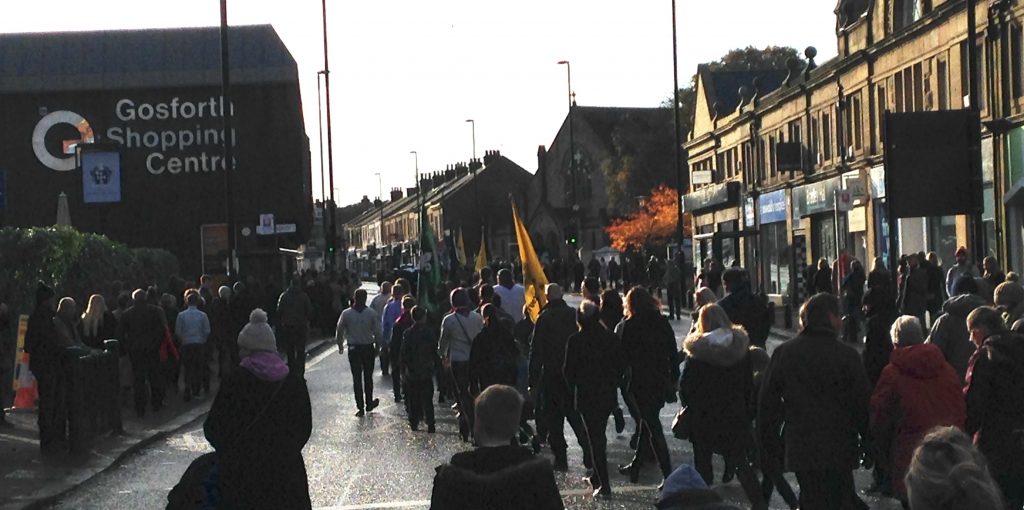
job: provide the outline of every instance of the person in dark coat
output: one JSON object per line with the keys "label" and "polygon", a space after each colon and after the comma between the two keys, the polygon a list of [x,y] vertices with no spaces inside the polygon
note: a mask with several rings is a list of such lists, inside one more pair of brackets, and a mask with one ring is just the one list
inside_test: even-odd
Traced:
{"label": "person in dark coat", "polygon": [[607,464],[607,439],[605,433],[609,416],[617,406],[617,396],[621,357],[619,337],[601,325],[597,304],[585,300],[581,305],[578,316],[579,331],[569,337],[566,349],[564,372],[574,409],[582,418],[593,467],[593,475],[588,477],[595,496],[607,499],[611,497],[611,487]]}
{"label": "person in dark coat", "polygon": [[256,309],[251,313],[252,319],[240,333],[238,342],[242,359],[238,370],[234,370],[220,388],[204,424],[205,437],[217,451],[219,462],[220,508],[278,509],[283,508],[312,508],[302,450],[310,437],[312,428],[311,407],[307,386],[301,374],[291,372],[276,350],[276,340],[263,309]]}
{"label": "person in dark coat", "polygon": [[729,268],[723,273],[722,280],[726,294],[717,304],[725,311],[731,323],[743,327],[753,345],[764,347],[766,343],[770,329],[767,307],[753,295],[750,289],[749,277],[746,271],[740,268]]}
{"label": "person in dark coat", "polygon": [[421,420],[427,424],[429,433],[435,433],[435,420],[433,402],[433,378],[435,373],[442,364],[437,353],[437,336],[427,323],[427,312],[425,308],[414,306],[410,314],[414,324],[409,328],[405,329],[400,347],[400,363],[410,426],[413,431],[417,430]]}
{"label": "person in dark coat", "polygon": [[821,258],[818,262],[816,270],[813,276],[813,287],[814,293],[821,293],[834,294],[835,292],[833,285],[832,271],[827,259]]}
{"label": "person in dark coat", "polygon": [[[888,307],[895,307],[896,299],[896,294],[892,275],[886,267],[882,257],[876,257],[873,262],[871,270],[867,276],[867,290],[872,292],[873,299],[880,301],[884,300],[888,302]],[[868,305],[866,294],[864,297],[864,306]]]}
{"label": "person in dark coat", "polygon": [[900,286],[900,313],[917,317],[922,324],[926,324],[926,314],[928,303],[928,277],[927,270],[921,267],[918,254],[910,254],[907,259],[907,268]]}
{"label": "person in dark coat", "polygon": [[300,278],[293,277],[287,289],[278,298],[276,309],[277,338],[280,343],[279,350],[286,353],[290,370],[301,375],[305,372],[306,344],[309,334],[310,321],[314,319],[312,303],[309,296],[303,291]]}
{"label": "person in dark coat", "polygon": [[757,429],[763,448],[779,448],[780,441],[784,443],[786,470],[795,472],[800,486],[800,508],[835,510],[842,508],[867,508],[855,493],[853,474],[864,452],[869,449],[868,408],[870,386],[856,351],[836,341],[842,324],[838,299],[831,294],[817,294],[804,303],[800,310],[800,332],[796,337],[776,348],[763,380],[758,408]]}
{"label": "person in dark coat", "polygon": [[40,437],[40,447],[44,453],[60,452],[67,449],[67,408],[65,400],[67,381],[61,358],[63,348],[55,324],[55,292],[40,281],[35,292],[35,308],[29,318],[25,335],[25,351],[30,354],[30,368],[37,381],[39,394],[37,419]]}
{"label": "person in dark coat", "polygon": [[622,337],[623,360],[627,371],[627,396],[633,401],[638,413],[639,423],[639,437],[633,459],[629,464],[619,467],[620,473],[628,475],[631,481],[636,482],[642,462],[641,452],[648,444],[653,450],[664,478],[672,472],[667,445],[661,424],[660,411],[668,398],[674,398],[672,389],[676,380],[672,375],[674,366],[678,367],[678,353],[672,327],[660,311],[660,303],[642,287],[633,287],[626,296],[626,319],[623,324]]}
{"label": "person in dark coat", "polygon": [[[211,332],[207,355],[208,359],[214,358],[212,353],[216,352],[218,369],[217,373],[219,380],[223,381],[228,373],[233,367],[231,360],[237,358],[237,339],[233,324],[229,303],[231,296],[231,287],[221,286],[218,290],[218,294],[209,307],[209,318],[211,325]],[[209,377],[210,371],[207,371],[203,381],[203,388],[208,393],[210,381]]]}
{"label": "person in dark coat", "polygon": [[518,350],[513,336],[510,330],[501,320],[499,307],[489,303],[483,306],[482,313],[484,324],[483,328],[473,341],[470,353],[470,364],[471,390],[475,396],[491,385],[502,384],[515,387],[518,358]]}
{"label": "person in dark coat", "polygon": [[978,450],[988,459],[990,470],[1009,504],[1006,508],[1019,509],[1024,505],[1024,417],[1024,360],[1024,336],[1008,332],[999,309],[983,306],[970,313],[966,321],[972,340],[978,347],[970,362],[966,379],[965,395],[967,408],[965,432],[973,437]]}
{"label": "person in dark coat", "polygon": [[936,427],[945,426],[963,427],[966,412],[961,381],[935,345],[924,344],[924,335],[919,321],[913,316],[902,316],[893,323],[891,334],[895,348],[889,364],[885,368],[872,395],[870,422],[874,440],[881,455],[875,461],[884,464],[890,474],[892,494],[902,501],[908,501],[904,481],[914,450],[928,432]]}
{"label": "person in dark coat", "polygon": [[164,378],[160,371],[160,347],[168,331],[164,311],[159,307],[148,303],[146,290],[138,289],[132,294],[133,305],[125,311],[118,323],[118,336],[131,361],[133,376],[133,389],[136,413],[140,416],[144,416],[147,404],[151,405],[154,413],[163,408],[164,388]]}
{"label": "person in dark coat", "polygon": [[986,304],[985,299],[975,293],[978,291],[975,279],[967,274],[957,279],[953,286],[955,295],[949,298],[943,305],[943,313],[933,324],[927,342],[939,348],[946,360],[956,372],[962,386],[970,360],[976,349],[966,325],[966,319],[972,311]]}
{"label": "person in dark coat", "polygon": [[865,294],[863,307],[866,318],[867,330],[864,349],[861,354],[862,361],[871,387],[873,389],[884,368],[888,363],[893,347],[890,335],[890,329],[897,316],[893,301],[886,299],[876,299],[876,290],[872,289]]}
{"label": "person in dark coat", "polygon": [[717,451],[725,457],[727,466],[734,468],[752,507],[756,509],[767,509],[757,478],[748,460],[747,453],[753,445],[753,434],[750,415],[753,383],[753,371],[750,350],[750,340],[742,327],[734,326],[721,306],[713,304],[700,307],[697,330],[686,337],[683,343],[687,358],[679,384],[680,404],[685,407],[689,438],[693,446],[695,467],[707,485],[713,484],[712,454]]}
{"label": "person in dark coat", "polygon": [[430,508],[452,510],[475,510],[479,509],[510,510],[526,509],[561,510],[564,506],[556,484],[551,465],[546,459],[537,457],[526,448],[510,444],[517,433],[523,400],[516,389],[503,385],[493,385],[478,396],[475,403],[474,437],[477,445],[477,449],[453,455],[449,463],[436,468]]}
{"label": "person in dark coat", "polygon": [[945,300],[947,299],[943,268],[941,267],[941,263],[936,252],[930,252],[926,255],[924,265],[928,278],[928,310],[932,324],[939,315]]}
{"label": "person in dark coat", "polygon": [[585,445],[586,441],[581,418],[573,409],[563,372],[567,342],[569,337],[578,331],[575,311],[564,302],[561,286],[550,284],[545,288],[547,303],[538,317],[531,341],[531,351],[529,371],[530,393],[534,402],[540,405],[536,412],[537,422],[537,442],[541,441],[546,436],[554,455],[554,470],[567,471],[567,445],[564,435],[564,424],[567,419],[584,449],[584,459],[586,467],[590,468],[589,449]]}
{"label": "person in dark coat", "polygon": [[[983,259],[983,264],[984,272],[982,279],[988,285],[989,292],[993,292],[999,285],[1005,281],[1005,274],[1000,267],[998,260],[995,257],[989,256]],[[986,295],[984,297],[991,300],[992,296]]]}
{"label": "person in dark coat", "polygon": [[859,342],[860,323],[863,319],[862,314],[862,307],[866,278],[863,266],[859,260],[853,259],[850,265],[850,271],[843,280],[841,287],[845,305],[845,321],[843,334],[844,340],[848,342]]}

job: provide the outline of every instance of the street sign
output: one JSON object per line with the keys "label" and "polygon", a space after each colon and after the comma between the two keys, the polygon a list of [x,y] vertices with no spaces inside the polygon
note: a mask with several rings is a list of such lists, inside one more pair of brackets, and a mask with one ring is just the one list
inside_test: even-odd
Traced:
{"label": "street sign", "polygon": [[865,200],[867,197],[867,192],[864,180],[857,178],[850,179],[845,182],[846,186],[846,191],[850,193],[852,200]]}
{"label": "street sign", "polygon": [[297,230],[297,225],[293,223],[286,224],[276,224],[274,232],[276,234],[295,233]]}
{"label": "street sign", "polygon": [[270,213],[271,214],[260,214],[259,223],[256,228],[256,233],[259,235],[270,235],[275,233],[275,221],[274,214]]}
{"label": "street sign", "polygon": [[696,171],[692,172],[691,180],[691,184],[708,184],[712,182],[712,171],[708,170],[703,171]]}

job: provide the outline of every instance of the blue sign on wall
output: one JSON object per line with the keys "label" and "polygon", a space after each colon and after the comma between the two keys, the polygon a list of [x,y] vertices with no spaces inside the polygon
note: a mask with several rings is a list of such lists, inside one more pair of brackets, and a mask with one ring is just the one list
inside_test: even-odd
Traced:
{"label": "blue sign on wall", "polygon": [[115,203],[121,201],[120,153],[112,151],[87,151],[82,153],[81,157],[84,203]]}
{"label": "blue sign on wall", "polygon": [[760,195],[758,199],[759,212],[761,220],[761,224],[766,224],[786,221],[786,199],[785,190],[779,190]]}

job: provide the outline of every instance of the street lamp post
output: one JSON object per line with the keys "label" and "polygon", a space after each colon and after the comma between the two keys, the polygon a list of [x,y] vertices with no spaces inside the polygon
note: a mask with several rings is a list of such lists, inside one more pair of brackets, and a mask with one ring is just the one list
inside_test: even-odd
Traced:
{"label": "street lamp post", "polygon": [[677,41],[676,0],[671,0],[672,20],[673,79],[673,95],[674,129],[675,135],[674,139],[677,189],[677,231],[679,250],[683,250],[684,238],[684,215],[682,201],[686,180],[683,169],[683,157],[681,146],[681,130],[679,115],[679,102],[678,63]]}
{"label": "street lamp post", "polygon": [[[414,150],[409,153],[414,155],[415,161],[415,173],[417,196],[417,200],[416,200],[418,212],[418,218],[417,233],[422,227],[422,204],[423,196],[418,165],[418,152]],[[422,245],[420,248],[422,252]]]}
{"label": "street lamp post", "polygon": [[570,162],[570,172],[572,208],[573,222],[574,220],[576,231],[576,236],[581,236],[582,234],[580,211],[578,196],[578,190],[576,160],[576,152],[574,140],[573,103],[573,92],[571,84],[571,63],[567,60],[558,61],[558,65],[565,65],[567,70],[567,85],[569,110],[568,119],[569,126]]}
{"label": "street lamp post", "polygon": [[468,119],[464,121],[471,124],[472,132],[472,159],[475,160],[476,158],[476,152],[475,129],[475,119]]}
{"label": "street lamp post", "polygon": [[384,217],[383,206],[384,202],[382,192],[382,179],[381,174],[382,173],[378,172],[374,174],[377,176],[378,180],[379,189],[378,200],[380,204],[380,218],[379,239],[379,243],[382,248],[384,241]]}
{"label": "street lamp post", "polygon": [[231,97],[228,33],[227,0],[220,0],[220,28],[222,95],[221,99],[222,105],[224,133],[223,137],[225,202],[228,237],[228,260],[226,270],[228,277],[235,275],[236,245],[235,225],[232,189],[232,178],[234,167],[233,147],[234,139],[232,125],[232,119],[233,115]]}
{"label": "street lamp post", "polygon": [[333,269],[336,261],[334,252],[330,250],[335,247],[337,231],[337,223],[334,212],[336,207],[335,196],[333,164],[331,111],[330,102],[329,68],[327,26],[326,0],[322,0],[324,55],[324,67],[323,71],[326,105],[327,141],[328,163],[329,180],[331,191],[329,214],[330,221],[329,236],[326,244],[331,255],[328,259],[328,269]]}
{"label": "street lamp post", "polygon": [[[320,161],[321,183],[321,195],[323,215],[322,223],[325,241],[327,237],[327,205],[326,182],[324,162],[323,131],[321,88],[321,82],[320,77],[325,74],[324,71],[317,71],[318,100],[318,120],[319,142]],[[326,241],[324,247],[326,250]]]}

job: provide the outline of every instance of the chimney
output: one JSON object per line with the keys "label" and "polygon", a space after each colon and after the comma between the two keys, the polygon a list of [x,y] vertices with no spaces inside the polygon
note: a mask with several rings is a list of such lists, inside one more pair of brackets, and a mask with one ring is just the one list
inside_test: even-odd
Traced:
{"label": "chimney", "polygon": [[496,150],[486,150],[484,158],[484,164],[485,166],[490,164],[494,161],[501,156],[500,151]]}
{"label": "chimney", "polygon": [[406,196],[411,197],[415,196],[417,193],[417,189],[416,187],[406,188]]}
{"label": "chimney", "polygon": [[401,188],[392,188],[390,191],[390,200],[393,201],[399,200],[403,197],[403,193]]}
{"label": "chimney", "polygon": [[468,165],[468,170],[474,172],[480,169],[483,165],[479,158],[475,158],[477,159],[471,159]]}

